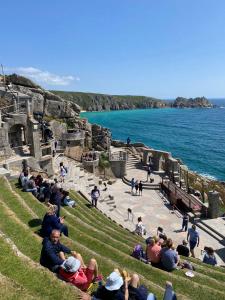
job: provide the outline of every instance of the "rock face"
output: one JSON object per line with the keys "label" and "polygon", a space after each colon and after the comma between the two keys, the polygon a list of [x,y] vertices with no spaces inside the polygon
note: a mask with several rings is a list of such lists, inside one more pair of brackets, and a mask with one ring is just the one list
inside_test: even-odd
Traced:
{"label": "rock face", "polygon": [[34,83],[30,80],[24,77],[15,74],[7,76],[7,81],[12,83],[13,90],[20,92],[27,95],[31,97],[33,101],[33,109],[34,113],[44,113],[42,114],[49,117],[62,118],[72,118],[79,115],[80,111],[80,106],[73,102],[66,101],[59,96],[52,93],[43,89]]}
{"label": "rock face", "polygon": [[185,107],[192,108],[200,108],[209,107],[213,107],[212,103],[210,103],[208,99],[204,97],[190,98],[189,99],[181,97],[177,97],[173,104],[172,105],[173,107],[182,108],[187,108]]}
{"label": "rock face", "polygon": [[93,124],[92,127],[92,145],[95,149],[100,150],[108,150],[111,144],[111,133],[108,129],[96,124]]}
{"label": "rock face", "polygon": [[78,104],[85,110],[89,111],[118,110],[123,110],[139,108],[159,108],[167,106],[164,101],[150,97],[138,96],[129,96],[109,95],[89,93],[72,92],[56,91],[51,92],[62,97],[65,99]]}

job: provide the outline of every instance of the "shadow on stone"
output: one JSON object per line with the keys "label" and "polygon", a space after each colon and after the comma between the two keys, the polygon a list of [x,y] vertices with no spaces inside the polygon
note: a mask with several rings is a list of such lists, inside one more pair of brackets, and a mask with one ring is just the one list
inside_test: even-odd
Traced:
{"label": "shadow on stone", "polygon": [[[225,261],[225,249],[223,248],[215,250],[215,252],[223,261],[224,263]],[[224,244],[224,240],[223,239],[222,244]]]}

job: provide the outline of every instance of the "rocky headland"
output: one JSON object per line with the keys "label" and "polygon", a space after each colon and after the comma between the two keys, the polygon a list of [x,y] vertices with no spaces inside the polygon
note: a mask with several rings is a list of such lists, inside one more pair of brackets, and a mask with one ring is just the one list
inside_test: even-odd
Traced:
{"label": "rocky headland", "polygon": [[181,97],[176,98],[174,101],[168,101],[151,97],[141,96],[119,95],[112,95],[92,93],[71,92],[61,91],[50,91],[66,100],[77,103],[83,110],[88,111],[99,111],[122,110],[139,109],[172,107],[177,108],[198,108],[213,107],[209,100],[204,97],[190,98],[189,99]]}

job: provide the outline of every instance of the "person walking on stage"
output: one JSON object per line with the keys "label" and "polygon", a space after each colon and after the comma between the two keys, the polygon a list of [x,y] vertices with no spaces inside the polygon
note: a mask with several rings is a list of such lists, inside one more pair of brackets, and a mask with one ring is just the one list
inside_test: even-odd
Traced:
{"label": "person walking on stage", "polygon": [[97,203],[98,199],[100,196],[100,192],[98,188],[96,187],[98,186],[94,186],[94,188],[91,192],[91,196],[92,204],[93,207],[97,208]]}
{"label": "person walking on stage", "polygon": [[138,180],[135,181],[135,184],[136,196],[138,191],[139,185]]}
{"label": "person walking on stage", "polygon": [[186,232],[188,228],[189,217],[186,212],[183,216],[182,227],[182,231],[185,230],[185,232]]}
{"label": "person walking on stage", "polygon": [[197,248],[199,245],[199,241],[200,241],[199,237],[199,233],[196,230],[196,225],[192,225],[192,227],[188,229],[187,239],[189,242],[190,246],[190,250],[192,257],[196,258],[195,257],[194,248],[195,248],[197,244]]}
{"label": "person walking on stage", "polygon": [[131,180],[131,193],[133,196],[134,192],[135,184],[135,180],[133,177]]}
{"label": "person walking on stage", "polygon": [[142,195],[143,186],[142,181],[140,181],[138,186],[139,192],[139,196],[143,196]]}

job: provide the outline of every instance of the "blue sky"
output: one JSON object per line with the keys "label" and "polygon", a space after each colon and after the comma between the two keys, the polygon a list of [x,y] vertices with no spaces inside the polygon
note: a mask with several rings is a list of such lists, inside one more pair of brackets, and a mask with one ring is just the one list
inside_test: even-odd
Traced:
{"label": "blue sky", "polygon": [[36,1],[26,0],[1,1],[1,25],[0,52],[0,63],[4,65],[7,72],[16,72],[28,76],[46,88],[53,89],[96,92],[114,94],[121,94],[144,95],[162,98],[172,98],[178,96],[193,97],[197,96],[218,97],[225,97],[225,1],[221,0],[90,0],[67,0],[63,1],[55,0]]}

